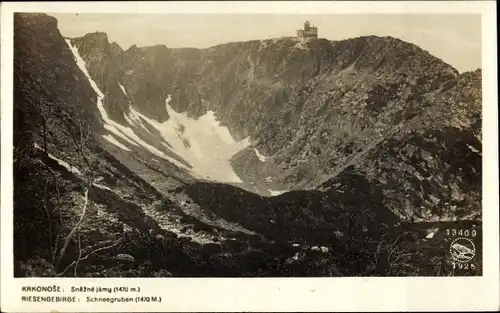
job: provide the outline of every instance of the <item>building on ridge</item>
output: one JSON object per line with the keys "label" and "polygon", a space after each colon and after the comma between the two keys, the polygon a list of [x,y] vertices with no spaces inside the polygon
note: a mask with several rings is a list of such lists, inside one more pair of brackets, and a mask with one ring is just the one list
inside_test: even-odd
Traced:
{"label": "building on ridge", "polygon": [[309,21],[306,21],[304,24],[304,29],[301,29],[297,30],[297,36],[300,40],[301,39],[318,38],[318,28],[310,25]]}

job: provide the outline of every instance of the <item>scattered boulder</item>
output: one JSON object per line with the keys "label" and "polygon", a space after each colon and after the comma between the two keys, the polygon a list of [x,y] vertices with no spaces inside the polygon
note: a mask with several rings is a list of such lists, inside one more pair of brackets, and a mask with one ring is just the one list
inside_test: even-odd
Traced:
{"label": "scattered boulder", "polygon": [[131,232],[132,230],[132,228],[126,224],[123,224],[123,232]]}
{"label": "scattered boulder", "polygon": [[429,229],[427,232],[427,234],[425,238],[427,239],[431,239],[435,237],[435,236],[439,230],[439,228],[432,228],[434,229]]}
{"label": "scattered boulder", "polygon": [[132,256],[128,254],[118,254],[115,258],[116,260],[128,262],[135,262],[135,258]]}
{"label": "scattered boulder", "polygon": [[338,238],[340,238],[344,236],[344,233],[340,231],[338,231],[338,230],[334,232],[335,236]]}
{"label": "scattered boulder", "polygon": [[292,264],[298,261],[303,259],[305,255],[304,253],[298,252],[294,255],[294,256],[285,260],[285,264]]}

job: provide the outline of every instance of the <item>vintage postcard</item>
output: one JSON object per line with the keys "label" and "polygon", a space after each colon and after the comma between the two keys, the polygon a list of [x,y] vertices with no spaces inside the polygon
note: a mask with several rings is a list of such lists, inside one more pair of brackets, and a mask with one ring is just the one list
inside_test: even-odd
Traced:
{"label": "vintage postcard", "polygon": [[2,3],[2,86],[1,309],[6,312],[173,312],[451,310],[493,310],[499,308],[498,189],[498,121],[495,1],[383,2],[310,2],[220,2]]}

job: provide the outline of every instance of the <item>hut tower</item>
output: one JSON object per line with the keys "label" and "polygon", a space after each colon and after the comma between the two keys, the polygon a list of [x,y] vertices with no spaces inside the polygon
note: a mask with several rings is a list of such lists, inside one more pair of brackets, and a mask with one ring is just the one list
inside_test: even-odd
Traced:
{"label": "hut tower", "polygon": [[304,29],[301,29],[297,30],[297,36],[298,38],[303,40],[311,38],[318,38],[318,28],[314,26],[311,26],[309,21],[306,21],[304,24]]}

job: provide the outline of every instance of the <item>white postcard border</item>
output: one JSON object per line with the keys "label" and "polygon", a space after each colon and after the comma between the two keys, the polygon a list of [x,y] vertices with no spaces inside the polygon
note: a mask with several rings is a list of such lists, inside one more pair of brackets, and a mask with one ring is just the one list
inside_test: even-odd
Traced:
{"label": "white postcard border", "polygon": [[[65,312],[133,312],[144,311],[148,312],[241,311],[351,311],[424,310],[499,310],[499,253],[498,230],[499,211],[498,194],[498,107],[496,33],[496,5],[494,1],[434,1],[340,2],[253,2],[142,2],[2,3],[1,11],[1,125],[2,129],[1,176],[2,180],[1,197],[1,310],[7,312],[47,312],[55,310]],[[12,134],[13,12],[35,12],[56,13],[69,12],[92,13],[230,13],[350,14],[376,13],[409,14],[482,14],[483,128],[483,277],[389,278],[275,278],[221,279],[217,278],[121,279],[51,279],[13,278],[12,153]],[[131,303],[95,304],[81,302],[76,304],[60,303],[21,303],[21,285],[56,284],[67,290],[73,286],[100,285],[125,286],[140,286],[142,294],[162,296],[162,303],[140,304]]]}

